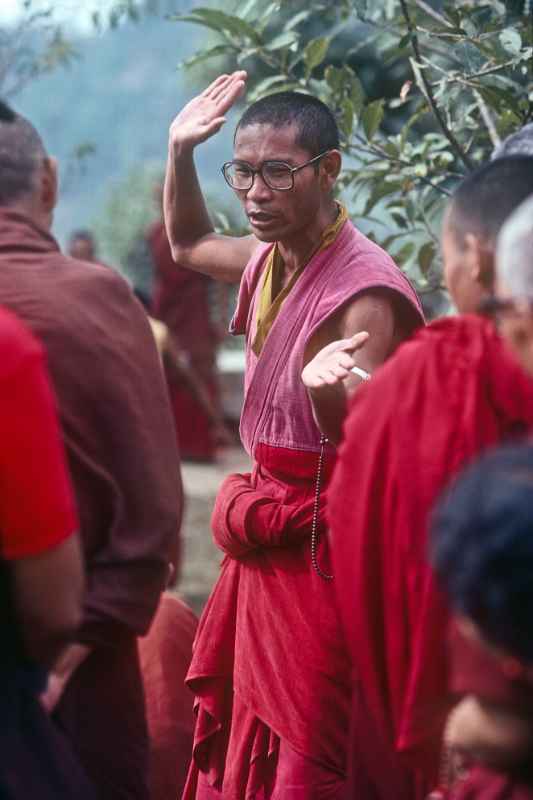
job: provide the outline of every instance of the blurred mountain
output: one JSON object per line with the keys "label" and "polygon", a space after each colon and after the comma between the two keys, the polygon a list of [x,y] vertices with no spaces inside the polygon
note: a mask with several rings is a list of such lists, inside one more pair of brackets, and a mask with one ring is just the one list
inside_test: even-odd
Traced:
{"label": "blurred mountain", "polygon": [[[175,113],[199,88],[183,70],[178,70],[179,62],[193,53],[200,45],[203,32],[190,25],[172,22],[155,16],[148,16],[138,23],[124,25],[116,30],[78,39],[75,43],[80,58],[68,69],[60,69],[33,82],[12,102],[16,110],[30,118],[42,135],[49,152],[59,159],[61,167],[61,198],[55,217],[54,232],[62,244],[73,228],[88,227],[99,217],[113,187],[124,181],[131,172],[144,167],[163,170],[166,157],[168,128]],[[201,180],[210,193],[227,203],[230,195],[220,173],[220,164],[231,156],[232,125],[230,121],[223,131],[199,149],[197,159]],[[95,151],[81,159],[74,154],[90,150]],[[185,6],[177,1],[174,6]]]}

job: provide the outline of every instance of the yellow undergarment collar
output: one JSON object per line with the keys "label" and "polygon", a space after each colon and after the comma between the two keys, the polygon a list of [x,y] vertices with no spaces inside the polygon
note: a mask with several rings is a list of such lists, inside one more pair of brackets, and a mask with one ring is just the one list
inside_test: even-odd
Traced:
{"label": "yellow undergarment collar", "polygon": [[258,302],[257,323],[256,333],[252,346],[254,353],[259,356],[272,326],[277,317],[284,302],[304,269],[314,256],[328,247],[334,242],[348,217],[346,209],[342,204],[337,203],[339,211],[336,220],[324,230],[319,243],[307,260],[291,277],[287,284],[282,289],[284,263],[277,244],[272,249],[266,261],[263,281]]}

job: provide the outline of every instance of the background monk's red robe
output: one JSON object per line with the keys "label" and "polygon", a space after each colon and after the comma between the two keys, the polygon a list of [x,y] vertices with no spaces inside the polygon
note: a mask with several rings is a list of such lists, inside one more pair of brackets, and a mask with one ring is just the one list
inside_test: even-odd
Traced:
{"label": "background monk's red robe", "polygon": [[178,800],[184,787],[190,761],[194,727],[193,700],[192,694],[185,685],[185,678],[191,661],[193,641],[197,626],[197,620],[193,612],[177,597],[165,592],[162,597],[159,607],[148,635],[140,640],[139,647],[150,740],[149,781],[151,800]]}
{"label": "background monk's red robe", "polygon": [[449,614],[426,558],[429,513],[438,495],[460,468],[488,447],[533,426],[533,386],[490,323],[476,316],[442,320],[417,333],[355,396],[345,428],[345,436],[329,495],[329,515],[337,596],[354,668],[354,710],[351,754],[357,800],[397,800],[423,798],[436,780],[442,727],[449,705],[447,690],[446,632]]}
{"label": "background monk's red robe", "polygon": [[[154,285],[153,314],[167,325],[190,360],[190,364],[210,393],[213,400],[217,402],[216,361],[216,334],[212,324],[209,302],[209,287],[212,282],[207,276],[182,267],[174,262],[163,223],[157,221],[148,231],[147,238],[154,264]],[[169,387],[181,454],[183,458],[211,460],[215,454],[215,442],[210,421],[188,388],[181,385],[169,374]]]}

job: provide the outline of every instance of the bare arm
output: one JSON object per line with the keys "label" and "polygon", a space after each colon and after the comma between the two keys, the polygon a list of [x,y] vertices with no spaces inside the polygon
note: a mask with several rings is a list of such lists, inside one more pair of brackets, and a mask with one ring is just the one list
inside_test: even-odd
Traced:
{"label": "bare arm", "polygon": [[189,102],[176,117],[170,127],[168,156],[164,192],[164,213],[166,229],[174,260],[183,266],[204,273],[224,282],[235,283],[239,281],[245,266],[258,243],[254,236],[238,237],[221,236],[215,233],[203,197],[194,163],[194,147],[217,133],[225,121],[224,115],[244,91],[246,73],[241,71],[219,77],[201,94]]}
{"label": "bare arm", "polygon": [[15,609],[26,650],[30,657],[40,663],[47,665],[52,663],[66,643],[74,634],[81,621],[81,606],[84,583],[81,552],[77,536],[71,536],[57,546],[38,555],[9,562],[12,573]]}
{"label": "bare arm", "polygon": [[350,371],[355,365],[370,375],[391,354],[395,344],[395,318],[392,300],[385,293],[369,291],[347,304],[318,330],[309,343],[305,357],[306,366],[302,374],[302,379],[308,390],[318,426],[333,444],[338,444],[342,436],[342,427],[347,409],[347,401],[363,381],[362,377]]}

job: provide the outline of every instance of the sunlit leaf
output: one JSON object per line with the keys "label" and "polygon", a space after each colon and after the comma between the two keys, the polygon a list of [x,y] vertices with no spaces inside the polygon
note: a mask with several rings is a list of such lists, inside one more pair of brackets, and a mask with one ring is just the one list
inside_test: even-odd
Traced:
{"label": "sunlit leaf", "polygon": [[372,140],[378,129],[384,117],[384,99],[379,99],[369,104],[363,111],[361,119],[364,131],[366,136],[369,141]]}

